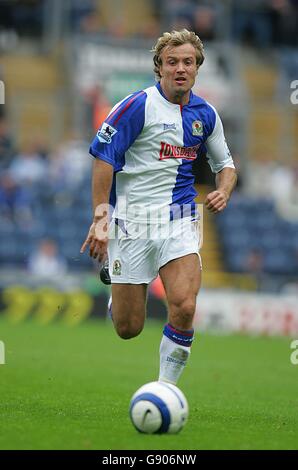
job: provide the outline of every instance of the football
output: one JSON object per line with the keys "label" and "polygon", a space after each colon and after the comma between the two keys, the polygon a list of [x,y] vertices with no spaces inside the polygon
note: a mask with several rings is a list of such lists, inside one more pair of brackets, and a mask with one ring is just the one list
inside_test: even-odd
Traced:
{"label": "football", "polygon": [[131,398],[129,411],[131,420],[134,426],[139,432],[151,434],[156,433],[169,433],[171,434],[178,433],[184,426],[188,417],[189,408],[187,400],[181,390],[176,386],[169,383],[155,381],[145,384],[137,390]]}

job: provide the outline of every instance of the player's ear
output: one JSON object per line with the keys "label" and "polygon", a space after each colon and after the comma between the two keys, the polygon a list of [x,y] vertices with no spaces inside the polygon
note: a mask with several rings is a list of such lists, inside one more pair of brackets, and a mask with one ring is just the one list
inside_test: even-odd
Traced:
{"label": "player's ear", "polygon": [[156,63],[160,77],[162,77],[163,73],[162,72],[162,59],[160,55],[157,59]]}
{"label": "player's ear", "polygon": [[154,65],[154,70],[156,74],[160,75],[161,78],[161,72],[162,62],[160,57],[156,55],[155,55],[153,59]]}

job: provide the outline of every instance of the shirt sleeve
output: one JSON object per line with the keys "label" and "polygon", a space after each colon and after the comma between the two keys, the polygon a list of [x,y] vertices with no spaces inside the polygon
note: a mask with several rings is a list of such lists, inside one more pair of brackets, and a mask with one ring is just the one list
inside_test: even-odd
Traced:
{"label": "shirt sleeve", "polygon": [[114,107],[97,133],[90,146],[89,152],[93,157],[98,158],[112,165],[115,171],[121,170],[125,163],[125,153],[134,142],[143,129],[145,118],[145,105],[147,94],[143,91],[130,95]]}
{"label": "shirt sleeve", "polygon": [[207,156],[208,162],[213,173],[218,173],[224,168],[235,168],[233,160],[229,149],[225,139],[223,127],[221,120],[216,110],[213,108],[215,115],[215,124],[212,132],[206,140],[205,144],[207,151]]}

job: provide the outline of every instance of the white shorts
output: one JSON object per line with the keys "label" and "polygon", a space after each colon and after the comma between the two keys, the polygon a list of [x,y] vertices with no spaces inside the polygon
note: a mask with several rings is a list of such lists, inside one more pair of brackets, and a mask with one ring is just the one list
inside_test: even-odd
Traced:
{"label": "white shorts", "polygon": [[199,262],[201,267],[201,259],[199,254],[200,240],[199,225],[198,221],[192,223],[191,218],[185,218],[174,220],[161,226],[145,224],[141,225],[112,219],[109,230],[109,243],[108,247],[109,265],[109,272],[112,283],[148,284],[158,276],[159,269],[170,261],[193,253],[197,254],[199,258]]}

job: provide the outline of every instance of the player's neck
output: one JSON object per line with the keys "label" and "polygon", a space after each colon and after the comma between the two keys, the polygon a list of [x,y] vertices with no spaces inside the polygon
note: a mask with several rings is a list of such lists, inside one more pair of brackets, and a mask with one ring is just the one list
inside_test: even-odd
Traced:
{"label": "player's neck", "polygon": [[173,96],[172,99],[168,100],[175,104],[177,104],[181,106],[187,105],[189,102],[190,94],[189,90],[188,92],[182,95],[182,96],[178,94]]}
{"label": "player's neck", "polygon": [[169,91],[160,83],[160,84],[163,94],[168,101],[174,104],[176,104],[182,106],[186,105],[189,103],[190,95],[190,90],[182,94],[176,93],[172,93]]}

